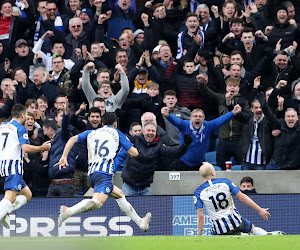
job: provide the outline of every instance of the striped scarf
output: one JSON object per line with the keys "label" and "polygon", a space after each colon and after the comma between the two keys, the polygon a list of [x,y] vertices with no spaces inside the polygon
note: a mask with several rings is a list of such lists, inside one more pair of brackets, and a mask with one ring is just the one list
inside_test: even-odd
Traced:
{"label": "striped scarf", "polygon": [[[186,30],[183,31],[178,34],[177,40],[177,44],[178,46],[176,59],[180,59],[183,55],[184,48],[183,44],[183,40],[184,34]],[[204,33],[200,28],[199,31],[199,35],[201,36],[202,40],[200,46],[201,48],[204,44],[204,37],[205,39]]]}
{"label": "striped scarf", "polygon": [[[40,37],[40,30],[41,26],[42,16],[40,16],[37,22],[34,36],[34,46]],[[61,31],[62,33],[63,31],[63,25],[62,18],[60,16],[59,12],[58,12],[56,17],[54,23],[55,28]]]}

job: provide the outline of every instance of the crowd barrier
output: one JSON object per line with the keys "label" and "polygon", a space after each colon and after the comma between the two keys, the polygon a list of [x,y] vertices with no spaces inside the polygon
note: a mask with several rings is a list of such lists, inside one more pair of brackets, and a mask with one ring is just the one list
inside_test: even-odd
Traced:
{"label": "crowd barrier", "polygon": [[[10,215],[11,223],[11,227],[9,230],[0,225],[0,236],[6,237],[19,236],[41,237],[68,236],[92,236],[96,237],[103,236],[162,235],[197,235],[197,212],[194,205],[193,196],[148,196],[146,197],[127,197],[128,201],[133,205],[139,215],[144,216],[149,210],[152,214],[151,229],[146,233],[142,232],[131,219],[121,212],[116,202],[113,198],[109,198],[102,208],[84,213],[77,214],[67,219],[65,223],[58,229],[57,221],[59,206],[63,204],[69,206],[78,202],[83,198],[33,198],[30,202],[14,212]],[[289,234],[300,234],[300,218],[298,214],[298,210],[300,206],[300,195],[286,194],[288,195],[254,195],[250,197],[263,207],[268,207],[271,214],[270,220],[265,221],[253,210],[235,199],[235,204],[241,215],[253,222],[254,224],[263,228],[269,231],[281,230]],[[205,218],[204,235],[210,235],[211,222],[206,213]]]}

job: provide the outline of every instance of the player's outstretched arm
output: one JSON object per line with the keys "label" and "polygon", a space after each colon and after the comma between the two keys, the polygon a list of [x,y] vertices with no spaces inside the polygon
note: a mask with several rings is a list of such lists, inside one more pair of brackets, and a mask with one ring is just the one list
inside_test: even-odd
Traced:
{"label": "player's outstretched arm", "polygon": [[34,153],[44,151],[49,151],[51,147],[51,142],[49,141],[47,141],[42,144],[43,145],[38,146],[34,146],[29,144],[23,144],[21,147],[23,152],[26,153]]}
{"label": "player's outstretched arm", "polygon": [[62,155],[59,161],[59,162],[54,165],[55,166],[59,165],[59,169],[64,168],[67,166],[68,166],[67,158],[69,153],[73,146],[78,140],[78,135],[74,135],[76,136],[71,137],[66,144]]}
{"label": "player's outstretched arm", "polygon": [[201,236],[203,231],[204,223],[204,215],[203,208],[197,208],[197,222],[198,232],[198,236]]}
{"label": "player's outstretched arm", "polygon": [[271,216],[269,212],[267,210],[270,208],[262,208],[257,204],[249,197],[240,191],[239,191],[236,196],[236,197],[240,199],[240,201],[257,211],[263,218],[264,220],[268,220],[269,216]]}
{"label": "player's outstretched arm", "polygon": [[131,147],[127,152],[129,154],[134,157],[137,157],[139,155],[138,151],[135,147]]}

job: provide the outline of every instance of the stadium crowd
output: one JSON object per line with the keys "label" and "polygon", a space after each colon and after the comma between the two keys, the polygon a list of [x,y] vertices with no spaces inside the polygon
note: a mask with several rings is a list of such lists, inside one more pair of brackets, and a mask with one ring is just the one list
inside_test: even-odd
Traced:
{"label": "stadium crowd", "polygon": [[[25,124],[32,145],[41,145],[50,138],[52,142],[51,151],[24,155],[24,179],[31,189],[34,196],[73,196],[79,193],[85,193],[89,188],[87,181],[87,145],[75,144],[70,153],[71,160],[66,168],[60,170],[55,164],[59,161],[66,143],[70,137],[84,131],[101,127],[101,116],[106,112],[115,112],[118,117],[118,126],[142,152],[142,160],[135,162],[121,150],[115,164],[122,173],[127,190],[149,190],[155,170],[198,170],[205,157],[206,152],[216,151],[216,165],[226,170],[225,162],[231,159],[244,170],[300,169],[300,128],[298,119],[300,110],[300,62],[299,57],[300,27],[300,1],[258,0],[159,0],[142,1],[119,0],[2,0],[0,12],[0,123],[10,120],[10,111],[14,104],[21,103],[27,107],[28,115]],[[165,145],[173,147],[183,144],[187,133],[193,137],[192,145],[180,159],[173,153],[162,159],[159,155]]]}

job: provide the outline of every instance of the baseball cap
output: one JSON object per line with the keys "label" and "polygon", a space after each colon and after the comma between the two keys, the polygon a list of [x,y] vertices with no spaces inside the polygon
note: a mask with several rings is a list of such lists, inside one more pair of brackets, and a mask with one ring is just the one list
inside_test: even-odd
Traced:
{"label": "baseball cap", "polygon": [[15,48],[19,47],[21,44],[25,44],[28,45],[27,41],[23,39],[18,39],[20,40],[17,40],[15,44]]}
{"label": "baseball cap", "polygon": [[146,72],[147,72],[149,71],[145,68],[147,67],[141,66],[139,69],[139,73]]}

